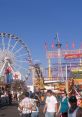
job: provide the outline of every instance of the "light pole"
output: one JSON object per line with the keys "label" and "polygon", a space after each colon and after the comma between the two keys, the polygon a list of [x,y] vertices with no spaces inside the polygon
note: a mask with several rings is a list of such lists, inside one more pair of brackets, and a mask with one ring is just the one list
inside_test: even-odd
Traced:
{"label": "light pole", "polygon": [[67,63],[66,65],[66,79],[65,80],[66,84],[65,82],[66,87],[66,91],[68,95],[68,84],[67,73]]}

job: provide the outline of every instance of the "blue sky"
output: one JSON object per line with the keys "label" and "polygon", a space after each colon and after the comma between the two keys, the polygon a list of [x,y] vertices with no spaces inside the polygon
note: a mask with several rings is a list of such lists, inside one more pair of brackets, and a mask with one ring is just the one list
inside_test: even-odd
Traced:
{"label": "blue sky", "polygon": [[57,31],[60,39],[62,43],[62,48],[65,48],[65,43],[68,42],[69,48],[70,49],[71,49],[72,41],[76,42],[75,43],[75,48],[79,48],[79,46],[82,41],[82,0],[0,0],[0,32],[7,32],[13,34],[15,34],[25,42],[31,51],[32,56],[33,60],[39,60],[42,65],[46,66],[47,61],[45,53],[44,45],[45,41],[48,43],[48,47],[50,50],[52,41],[53,40],[56,33]]}

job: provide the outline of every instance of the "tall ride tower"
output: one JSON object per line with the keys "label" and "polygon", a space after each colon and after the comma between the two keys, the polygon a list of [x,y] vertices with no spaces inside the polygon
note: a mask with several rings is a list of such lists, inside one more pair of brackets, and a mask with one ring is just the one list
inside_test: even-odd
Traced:
{"label": "tall ride tower", "polygon": [[[57,52],[58,55],[57,66],[58,73],[57,71],[57,80],[65,80],[63,78],[62,66],[61,62],[62,64],[61,59],[61,47],[62,45],[59,39],[58,34],[56,34],[56,37],[55,37],[57,41],[56,46],[58,54]],[[61,79],[61,78],[62,78],[63,79]]]}

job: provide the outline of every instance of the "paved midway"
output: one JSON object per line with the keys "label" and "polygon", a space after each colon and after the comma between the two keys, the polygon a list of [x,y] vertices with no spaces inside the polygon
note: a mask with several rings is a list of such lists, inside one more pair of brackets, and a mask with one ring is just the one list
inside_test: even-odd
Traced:
{"label": "paved midway", "polygon": [[0,117],[20,117],[17,109],[17,105],[15,104],[14,104],[10,106],[5,106],[1,108],[0,109]]}
{"label": "paved midway", "polygon": [[[17,107],[17,104],[14,104],[10,106],[5,106],[0,108],[0,117],[20,117],[19,113],[17,109],[18,105]],[[44,117],[43,113],[40,112],[39,115],[39,117]]]}

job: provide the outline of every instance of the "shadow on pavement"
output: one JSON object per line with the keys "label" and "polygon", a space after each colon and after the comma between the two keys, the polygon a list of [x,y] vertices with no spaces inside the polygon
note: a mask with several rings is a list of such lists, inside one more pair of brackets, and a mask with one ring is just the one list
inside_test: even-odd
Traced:
{"label": "shadow on pavement", "polygon": [[0,114],[0,117],[4,117],[5,116],[6,117],[6,115],[4,114]]}

